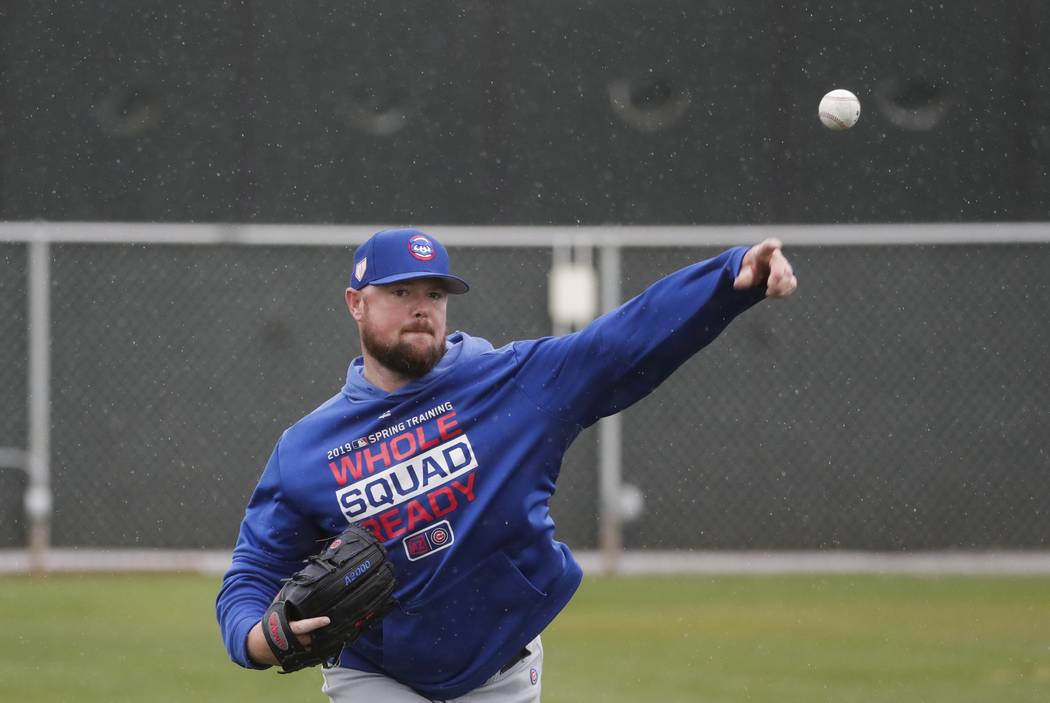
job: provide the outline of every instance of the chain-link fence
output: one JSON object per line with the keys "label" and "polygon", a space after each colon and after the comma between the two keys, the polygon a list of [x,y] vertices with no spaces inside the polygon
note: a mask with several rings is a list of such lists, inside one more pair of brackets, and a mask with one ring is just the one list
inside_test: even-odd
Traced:
{"label": "chain-link fence", "polygon": [[27,484],[22,453],[26,447],[28,434],[27,389],[28,376],[27,297],[27,249],[24,245],[0,243],[0,517],[0,547],[19,545],[24,542],[25,526],[23,519],[22,499]]}
{"label": "chain-link fence", "polygon": [[[790,252],[801,282],[797,296],[785,303],[759,306],[734,323],[726,334],[677,373],[646,402],[625,412],[624,479],[642,487],[648,509],[626,532],[628,548],[852,548],[883,550],[962,547],[1012,548],[1050,546],[1050,436],[1050,286],[1041,272],[1050,262],[1050,247],[1043,245],[958,246],[795,247]],[[708,250],[647,250],[632,250],[624,260],[625,293],[632,294],[663,272],[714,253]]]}
{"label": "chain-link fence", "polygon": [[[1050,492],[1050,355],[1050,288],[1043,273],[1050,262],[1050,244],[897,246],[795,246],[789,249],[802,285],[795,299],[753,309],[653,394],[623,415],[623,479],[641,489],[642,513],[624,526],[624,544],[629,548],[839,548],[1046,547],[1050,541],[1050,518],[1043,503]],[[230,548],[254,482],[281,431],[337,391],[359,343],[342,301],[351,259],[349,247],[53,243],[51,247],[51,485],[54,495],[52,543],[60,547]],[[495,344],[548,334],[547,286],[551,246],[452,247],[457,267],[474,289],[450,304],[449,325],[489,339]],[[13,243],[0,246],[0,384],[0,445],[26,448],[26,246]],[[576,442],[563,469],[553,507],[559,537],[576,548],[597,547],[599,521],[597,432],[591,428]],[[716,248],[623,247],[621,287],[625,300],[665,273],[717,252]],[[25,545],[24,472],[5,468],[0,471],[0,546]]]}
{"label": "chain-link fence", "polygon": [[[340,389],[348,360],[357,354],[358,343],[342,299],[351,260],[347,249],[88,245],[55,247],[53,268],[54,338],[53,475],[55,490],[54,542],[65,545],[102,546],[225,547],[232,543],[247,497],[281,431]],[[481,293],[456,302],[449,324],[473,329],[499,344],[509,340],[512,327],[536,336],[546,332],[544,299],[529,287],[501,285],[510,277],[542,281],[550,255],[542,251],[515,251],[513,266],[493,266],[495,254],[480,250],[460,253],[458,260]]]}

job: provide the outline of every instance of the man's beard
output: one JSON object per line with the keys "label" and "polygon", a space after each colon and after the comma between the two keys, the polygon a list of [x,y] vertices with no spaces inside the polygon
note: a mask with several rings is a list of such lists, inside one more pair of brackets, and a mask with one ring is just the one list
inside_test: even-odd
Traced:
{"label": "man's beard", "polygon": [[[363,347],[379,364],[410,379],[419,379],[429,373],[445,354],[446,348],[445,338],[440,338],[438,344],[429,346],[423,350],[419,350],[407,341],[400,338],[393,344],[385,344],[376,338],[369,325],[361,325],[361,337]],[[433,328],[425,324],[410,327],[407,331],[420,331],[433,333]]]}

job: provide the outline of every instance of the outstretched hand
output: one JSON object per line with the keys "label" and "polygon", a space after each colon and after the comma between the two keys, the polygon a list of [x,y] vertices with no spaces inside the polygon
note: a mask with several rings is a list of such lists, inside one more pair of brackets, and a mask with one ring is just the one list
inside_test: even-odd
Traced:
{"label": "outstretched hand", "polygon": [[782,252],[782,241],[771,237],[755,245],[744,256],[739,273],[734,282],[734,289],[742,290],[762,285],[766,285],[766,296],[772,298],[782,298],[791,295],[797,287],[797,280],[790,264]]}

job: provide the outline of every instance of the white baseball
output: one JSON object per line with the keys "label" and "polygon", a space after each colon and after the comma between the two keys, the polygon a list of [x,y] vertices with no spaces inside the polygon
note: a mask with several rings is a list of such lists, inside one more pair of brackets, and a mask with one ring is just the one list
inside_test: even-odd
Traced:
{"label": "white baseball", "polygon": [[860,114],[860,104],[858,98],[852,92],[842,89],[837,89],[831,91],[824,96],[819,105],[819,117],[824,126],[832,130],[839,131],[848,129],[858,122]]}

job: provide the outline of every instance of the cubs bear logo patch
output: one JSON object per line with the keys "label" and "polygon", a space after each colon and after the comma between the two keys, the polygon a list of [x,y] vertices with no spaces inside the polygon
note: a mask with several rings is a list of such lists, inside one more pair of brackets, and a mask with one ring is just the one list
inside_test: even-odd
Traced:
{"label": "cubs bear logo patch", "polygon": [[447,519],[407,536],[402,540],[408,559],[413,561],[423,558],[452,545],[454,541],[454,537],[451,526]]}

